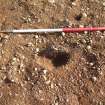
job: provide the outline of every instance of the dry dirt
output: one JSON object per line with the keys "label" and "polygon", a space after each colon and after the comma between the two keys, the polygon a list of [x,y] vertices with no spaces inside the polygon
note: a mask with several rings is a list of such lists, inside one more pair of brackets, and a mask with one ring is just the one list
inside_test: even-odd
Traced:
{"label": "dry dirt", "polygon": [[[40,34],[37,33],[33,34],[0,34],[0,105],[105,105],[105,32],[101,32],[97,31],[97,32],[70,33],[56,33],[50,34],[46,33]],[[3,30],[9,29],[30,28],[48,28],[71,27],[84,27],[105,26],[105,0],[0,0],[0,29]]]}

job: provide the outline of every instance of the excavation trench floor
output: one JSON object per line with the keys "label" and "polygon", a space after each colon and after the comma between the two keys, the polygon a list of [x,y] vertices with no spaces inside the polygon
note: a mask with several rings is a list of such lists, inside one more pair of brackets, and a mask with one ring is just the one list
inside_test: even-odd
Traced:
{"label": "excavation trench floor", "polygon": [[[28,34],[30,33],[24,34],[0,34],[0,105],[105,105],[105,32],[96,31],[98,32],[69,33],[46,33],[38,34],[40,33]],[[94,27],[105,26],[105,0],[0,0],[0,30],[16,29],[25,28],[50,28],[73,27]]]}

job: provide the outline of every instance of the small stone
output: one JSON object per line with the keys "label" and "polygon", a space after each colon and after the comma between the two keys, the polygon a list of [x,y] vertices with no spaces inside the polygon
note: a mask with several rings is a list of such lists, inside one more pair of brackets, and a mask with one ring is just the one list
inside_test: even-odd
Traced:
{"label": "small stone", "polygon": [[100,92],[103,96],[104,94],[104,93],[101,89]]}
{"label": "small stone", "polygon": [[104,105],[102,101],[99,101],[98,105]]}
{"label": "small stone", "polygon": [[43,70],[43,72],[46,76],[47,71],[48,70]]}
{"label": "small stone", "polygon": [[37,71],[39,69],[35,67],[35,71]]}
{"label": "small stone", "polygon": [[62,32],[62,36],[65,36],[65,34],[66,33]]}
{"label": "small stone", "polygon": [[82,43],[86,44],[86,40],[84,39],[82,39]]}
{"label": "small stone", "polygon": [[9,95],[12,96],[12,94],[13,93],[9,92]]}
{"label": "small stone", "polygon": [[39,52],[39,48],[36,48],[36,52],[38,53]]}
{"label": "small stone", "polygon": [[54,88],[54,84],[52,82],[51,84],[51,88]]}
{"label": "small stone", "polygon": [[35,38],[38,39],[40,37],[37,35],[35,35]]}
{"label": "small stone", "polygon": [[2,66],[1,69],[2,70],[6,70],[6,66]]}
{"label": "small stone", "polygon": [[85,26],[83,25],[79,25],[80,28],[83,28]]}
{"label": "small stone", "polygon": [[14,82],[16,81],[12,79],[11,81]]}
{"label": "small stone", "polygon": [[82,14],[84,15],[82,16],[87,17],[87,14],[85,13]]}
{"label": "small stone", "polygon": [[25,57],[23,54],[21,57],[24,61]]}
{"label": "small stone", "polygon": [[84,31],[85,34],[89,33],[87,32],[89,31]]}
{"label": "small stone", "polygon": [[43,91],[41,90],[39,90],[40,95]]}
{"label": "small stone", "polygon": [[49,79],[47,82],[46,80],[46,84],[50,84],[51,82]]}
{"label": "small stone", "polygon": [[45,99],[41,98],[39,99],[42,101]]}
{"label": "small stone", "polygon": [[8,39],[10,37],[7,35],[3,38]]}
{"label": "small stone", "polygon": [[103,2],[103,6],[105,6],[105,2]]}
{"label": "small stone", "polygon": [[43,77],[46,82],[47,80],[47,78],[44,74]]}
{"label": "small stone", "polygon": [[104,37],[103,35],[100,36],[102,40]]}
{"label": "small stone", "polygon": [[97,16],[96,14],[96,18],[99,18],[98,14]]}
{"label": "small stone", "polygon": [[100,34],[102,32],[100,31],[95,31]]}
{"label": "small stone", "polygon": [[92,77],[93,81],[96,81],[98,79],[96,77]]}
{"label": "small stone", "polygon": [[90,42],[92,45],[93,42],[90,38]]}
{"label": "small stone", "polygon": [[20,65],[20,68],[24,68],[24,64],[22,62]]}
{"label": "small stone", "polygon": [[55,105],[59,105],[57,101],[55,104]]}
{"label": "small stone", "polygon": [[90,66],[93,66],[94,64],[95,63],[90,63]]}
{"label": "small stone", "polygon": [[32,47],[33,45],[34,44],[30,42],[26,45],[29,47]]}
{"label": "small stone", "polygon": [[27,20],[29,22],[31,22],[32,21],[30,17],[28,17]]}
{"label": "small stone", "polygon": [[74,2],[71,3],[73,4],[71,5],[76,6],[76,3]]}
{"label": "small stone", "polygon": [[91,46],[89,44],[87,47],[88,50],[91,50]]}
{"label": "small stone", "polygon": [[18,96],[20,94],[15,93],[15,96]]}
{"label": "small stone", "polygon": [[54,2],[55,4],[55,0],[48,0],[49,2],[53,4]]}
{"label": "small stone", "polygon": [[16,58],[14,56],[13,61],[16,61]]}
{"label": "small stone", "polygon": [[21,71],[24,72],[26,70],[22,69]]}

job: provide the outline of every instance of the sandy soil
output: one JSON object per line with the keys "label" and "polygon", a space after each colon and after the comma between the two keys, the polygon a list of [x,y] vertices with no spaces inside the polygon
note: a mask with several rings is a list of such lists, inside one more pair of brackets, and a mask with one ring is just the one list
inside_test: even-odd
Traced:
{"label": "sandy soil", "polygon": [[[33,34],[0,34],[0,105],[105,105],[105,32],[101,32],[97,31],[97,32],[70,33],[56,33],[50,34],[46,33],[40,34],[37,33]],[[3,30],[9,29],[30,28],[48,28],[71,27],[84,27],[105,26],[105,0],[0,0],[0,29]]]}

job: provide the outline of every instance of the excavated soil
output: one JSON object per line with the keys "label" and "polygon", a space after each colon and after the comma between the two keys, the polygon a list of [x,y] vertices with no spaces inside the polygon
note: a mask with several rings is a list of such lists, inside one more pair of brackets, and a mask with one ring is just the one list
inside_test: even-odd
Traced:
{"label": "excavated soil", "polygon": [[[15,34],[9,33],[5,34],[1,33],[0,36],[0,105],[105,105],[105,32],[96,31],[98,32],[67,33],[45,33],[39,34],[40,33],[28,34]],[[0,0],[0,30],[7,30],[25,28],[50,28],[73,27],[94,27],[105,26],[105,0]]]}

